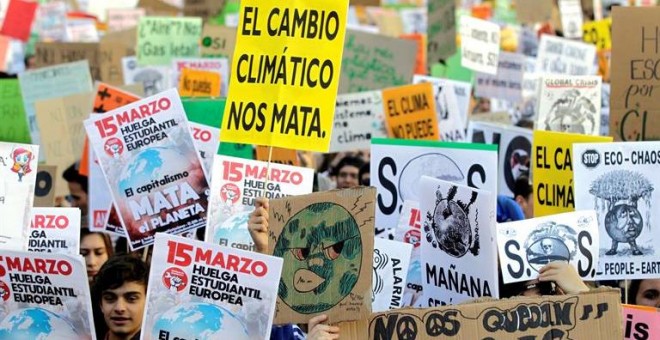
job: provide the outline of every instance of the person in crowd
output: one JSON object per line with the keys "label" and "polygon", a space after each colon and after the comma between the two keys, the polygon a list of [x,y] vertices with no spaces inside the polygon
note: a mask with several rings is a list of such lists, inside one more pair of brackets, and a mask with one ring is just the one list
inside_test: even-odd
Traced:
{"label": "person in crowd", "polygon": [[361,168],[364,164],[364,161],[360,158],[352,156],[347,156],[341,159],[337,165],[334,169],[334,174],[336,178],[336,189],[343,189],[357,187],[359,184],[359,172]]}
{"label": "person in crowd", "polygon": [[148,280],[148,266],[137,257],[129,255],[119,255],[112,258],[105,263],[95,278],[92,288],[92,298],[97,336],[98,339],[113,340],[139,340],[146,300]]}
{"label": "person in crowd", "polygon": [[80,255],[84,256],[88,278],[90,284],[98,273],[100,269],[109,258],[113,256],[113,249],[111,240],[108,234],[97,232],[92,232],[86,228],[81,228],[80,245]]}
{"label": "person in crowd", "polygon": [[627,303],[630,304],[660,308],[660,279],[644,279],[631,281],[628,292],[628,299]]}
{"label": "person in crowd", "polygon": [[498,223],[502,223],[522,220],[526,219],[522,209],[519,204],[510,197],[505,195],[497,195],[497,208],[496,219]]}
{"label": "person in crowd", "polygon": [[[503,299],[515,296],[526,296],[530,297],[548,295],[556,295],[577,294],[586,292],[590,290],[588,286],[581,280],[575,268],[565,261],[555,261],[546,265],[540,269],[538,279],[510,284],[501,284],[500,291],[500,295]],[[501,271],[500,272],[500,282],[502,282]]]}
{"label": "person in crowd", "polygon": [[533,188],[527,176],[520,176],[515,182],[513,191],[515,200],[518,204],[522,210],[525,219],[534,218],[534,203]]}
{"label": "person in crowd", "polygon": [[72,207],[78,207],[81,212],[81,224],[84,228],[88,226],[88,177],[80,174],[79,171],[79,163],[77,162],[67,168],[63,173],[62,177],[68,183],[69,195],[65,198]]}
{"label": "person in crowd", "polygon": [[359,171],[359,184],[362,186],[370,186],[370,162],[365,162]]}
{"label": "person in crowd", "polygon": [[[269,218],[268,209],[269,199],[262,197],[255,200],[255,209],[250,215],[248,222],[248,229],[254,243],[256,251],[260,253],[267,253],[268,247]],[[330,340],[339,339],[339,327],[324,324],[328,320],[327,315],[319,315],[309,320],[308,325],[309,332],[306,338],[308,340]],[[296,325],[287,325],[283,327],[274,326],[271,335],[271,340],[298,339],[295,336],[299,329]]]}

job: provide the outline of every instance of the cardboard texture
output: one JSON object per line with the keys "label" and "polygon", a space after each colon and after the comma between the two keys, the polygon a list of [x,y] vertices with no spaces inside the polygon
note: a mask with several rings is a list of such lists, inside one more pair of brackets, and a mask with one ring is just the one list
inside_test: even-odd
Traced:
{"label": "cardboard texture", "polygon": [[316,315],[327,314],[331,323],[365,319],[371,314],[371,298],[372,288],[374,236],[374,214],[376,189],[372,187],[360,187],[352,189],[335,190],[301,196],[289,197],[270,201],[269,212],[270,217],[269,254],[284,258],[276,309],[275,324],[292,323],[305,323]]}
{"label": "cardboard texture", "polygon": [[552,10],[553,6],[553,0],[515,0],[516,8],[517,18],[519,22],[524,23],[530,23],[543,22],[548,21],[551,17]]}
{"label": "cardboard texture", "polygon": [[124,84],[124,79],[122,61],[123,57],[135,55],[136,37],[136,28],[125,30],[106,34],[99,43],[99,59],[100,76],[102,81],[108,84],[118,86]]}
{"label": "cardboard texture", "polygon": [[55,166],[42,164],[38,165],[34,196],[34,207],[51,207],[54,205],[55,191],[55,186],[57,182],[59,182],[57,175],[57,167]]}
{"label": "cardboard texture", "polygon": [[234,49],[236,42],[236,28],[233,27],[219,26],[206,23],[203,28],[202,33],[202,38],[200,48],[201,57],[224,57],[228,58],[229,65],[231,65],[231,59],[234,53]]}
{"label": "cardboard texture", "polygon": [[51,43],[38,42],[35,47],[35,65],[38,68],[83,60],[88,60],[92,79],[97,80],[101,79],[99,60],[99,43],[89,43],[49,42]]}
{"label": "cardboard texture", "polygon": [[418,340],[435,339],[583,339],[623,339],[622,307],[619,300],[620,296],[619,290],[603,288],[577,295],[568,295],[518,298],[477,302],[438,308],[418,309],[403,309],[373,314],[368,320],[340,324],[340,338],[352,340],[374,339],[414,339]]}
{"label": "cardboard texture", "polygon": [[183,0],[183,12],[185,16],[201,17],[205,20],[211,17],[214,17],[221,13],[225,6],[227,1],[225,0]]}
{"label": "cardboard texture", "polygon": [[630,8],[614,7],[612,15],[613,20],[612,29],[612,44],[617,47],[612,49],[611,70],[611,96],[610,133],[617,141],[646,140],[660,140],[660,124],[656,124],[657,116],[660,112],[660,103],[657,93],[653,93],[653,89],[660,88],[660,76],[658,72],[658,53],[660,53],[660,7],[646,8]]}
{"label": "cardboard texture", "polygon": [[427,58],[428,65],[448,58],[456,53],[456,25],[455,18],[456,2],[453,0],[429,0],[427,5],[428,17],[428,22],[427,33],[428,37]]}

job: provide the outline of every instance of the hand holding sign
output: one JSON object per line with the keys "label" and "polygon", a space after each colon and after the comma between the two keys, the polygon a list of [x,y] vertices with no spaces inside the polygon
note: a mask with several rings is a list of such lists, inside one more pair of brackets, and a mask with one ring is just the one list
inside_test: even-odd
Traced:
{"label": "hand holding sign", "polygon": [[565,262],[556,261],[548,264],[540,269],[538,280],[542,282],[555,282],[564,294],[576,294],[588,291],[589,289],[580,278],[575,268]]}
{"label": "hand holding sign", "polygon": [[248,229],[258,252],[265,253],[268,247],[268,230],[269,232],[268,224],[269,216],[268,214],[269,202],[268,198],[260,197],[255,200],[255,210],[250,215],[248,223]]}

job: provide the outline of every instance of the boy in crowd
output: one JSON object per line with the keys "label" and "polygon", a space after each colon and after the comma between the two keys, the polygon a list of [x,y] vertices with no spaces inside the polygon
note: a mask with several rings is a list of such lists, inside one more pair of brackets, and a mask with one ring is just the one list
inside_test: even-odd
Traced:
{"label": "boy in crowd", "polygon": [[361,169],[365,162],[361,158],[350,156],[345,156],[336,166],[334,175],[336,176],[336,189],[344,189],[356,187],[360,185],[359,180],[359,173]]}

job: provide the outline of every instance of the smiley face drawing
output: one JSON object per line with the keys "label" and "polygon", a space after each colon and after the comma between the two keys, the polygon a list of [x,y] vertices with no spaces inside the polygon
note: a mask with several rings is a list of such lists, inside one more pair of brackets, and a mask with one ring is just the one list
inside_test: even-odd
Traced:
{"label": "smiley face drawing", "polygon": [[273,255],[284,259],[278,295],[285,304],[298,313],[305,314],[319,313],[330,309],[344,299],[354,288],[358,280],[362,264],[363,250],[359,228],[355,219],[343,206],[330,202],[322,202],[309,205],[291,217],[286,223],[276,242]]}

